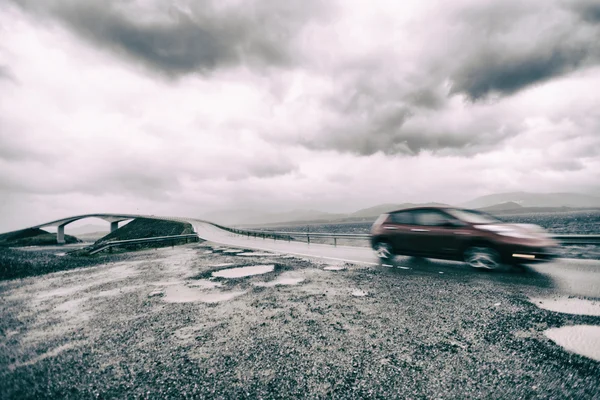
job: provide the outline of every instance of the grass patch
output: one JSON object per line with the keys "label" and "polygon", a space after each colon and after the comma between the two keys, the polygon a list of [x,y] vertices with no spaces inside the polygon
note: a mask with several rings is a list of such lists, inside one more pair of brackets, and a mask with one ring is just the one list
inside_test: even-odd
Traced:
{"label": "grass patch", "polygon": [[[57,235],[38,228],[28,228],[22,230],[5,233],[0,235],[0,246],[5,247],[17,247],[34,246],[57,245]],[[74,236],[69,235],[64,235],[65,243],[69,244],[82,242]]]}
{"label": "grass patch", "polygon": [[105,255],[94,257],[80,257],[67,255],[63,256],[58,256],[50,251],[26,251],[17,249],[5,248],[0,247],[0,280],[14,279],[40,275],[83,267],[87,267],[110,262],[117,261],[124,259],[125,257],[117,255]]}
{"label": "grass patch", "polygon": [[191,224],[182,222],[143,218],[137,218],[126,225],[107,235],[95,242],[96,245],[109,241],[115,241],[156,237],[189,234],[193,234],[193,228]]}

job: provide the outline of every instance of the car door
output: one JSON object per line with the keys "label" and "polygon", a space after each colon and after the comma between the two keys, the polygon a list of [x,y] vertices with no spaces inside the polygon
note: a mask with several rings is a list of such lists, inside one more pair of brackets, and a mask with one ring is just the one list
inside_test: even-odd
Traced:
{"label": "car door", "polygon": [[412,222],[412,217],[410,213],[405,211],[401,211],[399,212],[391,213],[386,224],[382,227],[388,232],[388,237],[394,249],[395,254],[406,254],[410,249],[410,229]]}
{"label": "car door", "polygon": [[410,243],[414,252],[420,255],[434,257],[450,257],[458,251],[460,236],[455,233],[461,229],[459,221],[440,210],[432,209],[430,210],[420,210],[413,213],[414,222],[410,229],[411,238]]}

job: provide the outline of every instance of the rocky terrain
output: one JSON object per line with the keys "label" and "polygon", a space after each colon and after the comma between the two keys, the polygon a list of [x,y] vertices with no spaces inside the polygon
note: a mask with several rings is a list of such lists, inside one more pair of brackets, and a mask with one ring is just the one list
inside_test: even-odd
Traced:
{"label": "rocky terrain", "polygon": [[546,277],[528,269],[484,273],[454,264],[401,258],[395,268],[336,263],[327,265],[310,259],[233,249],[203,243],[106,257],[95,266],[0,282],[0,398],[265,398],[565,398],[594,399],[600,391],[600,362],[563,350],[543,334],[549,328],[578,324],[600,325],[600,316],[566,314],[538,308],[528,297],[552,295],[555,285]]}

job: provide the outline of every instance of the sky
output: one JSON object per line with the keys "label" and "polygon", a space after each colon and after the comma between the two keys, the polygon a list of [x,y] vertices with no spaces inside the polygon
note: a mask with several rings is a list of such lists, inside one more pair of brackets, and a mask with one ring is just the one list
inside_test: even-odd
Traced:
{"label": "sky", "polygon": [[514,191],[600,193],[600,2],[588,0],[457,0],[453,1],[263,0],[100,0],[7,0],[0,3],[0,231],[16,229],[71,215],[113,212],[198,217],[215,211],[241,209],[274,212],[307,209],[346,213],[383,203],[436,201],[455,204],[486,194]]}

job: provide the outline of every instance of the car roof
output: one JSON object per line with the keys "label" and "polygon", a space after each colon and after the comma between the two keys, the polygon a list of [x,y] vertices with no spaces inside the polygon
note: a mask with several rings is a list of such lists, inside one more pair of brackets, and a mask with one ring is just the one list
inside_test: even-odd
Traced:
{"label": "car roof", "polygon": [[441,211],[453,209],[457,209],[456,207],[444,206],[416,206],[418,207],[413,207],[400,209],[389,212],[385,214],[391,214],[401,212],[411,211],[430,210],[441,210]]}

